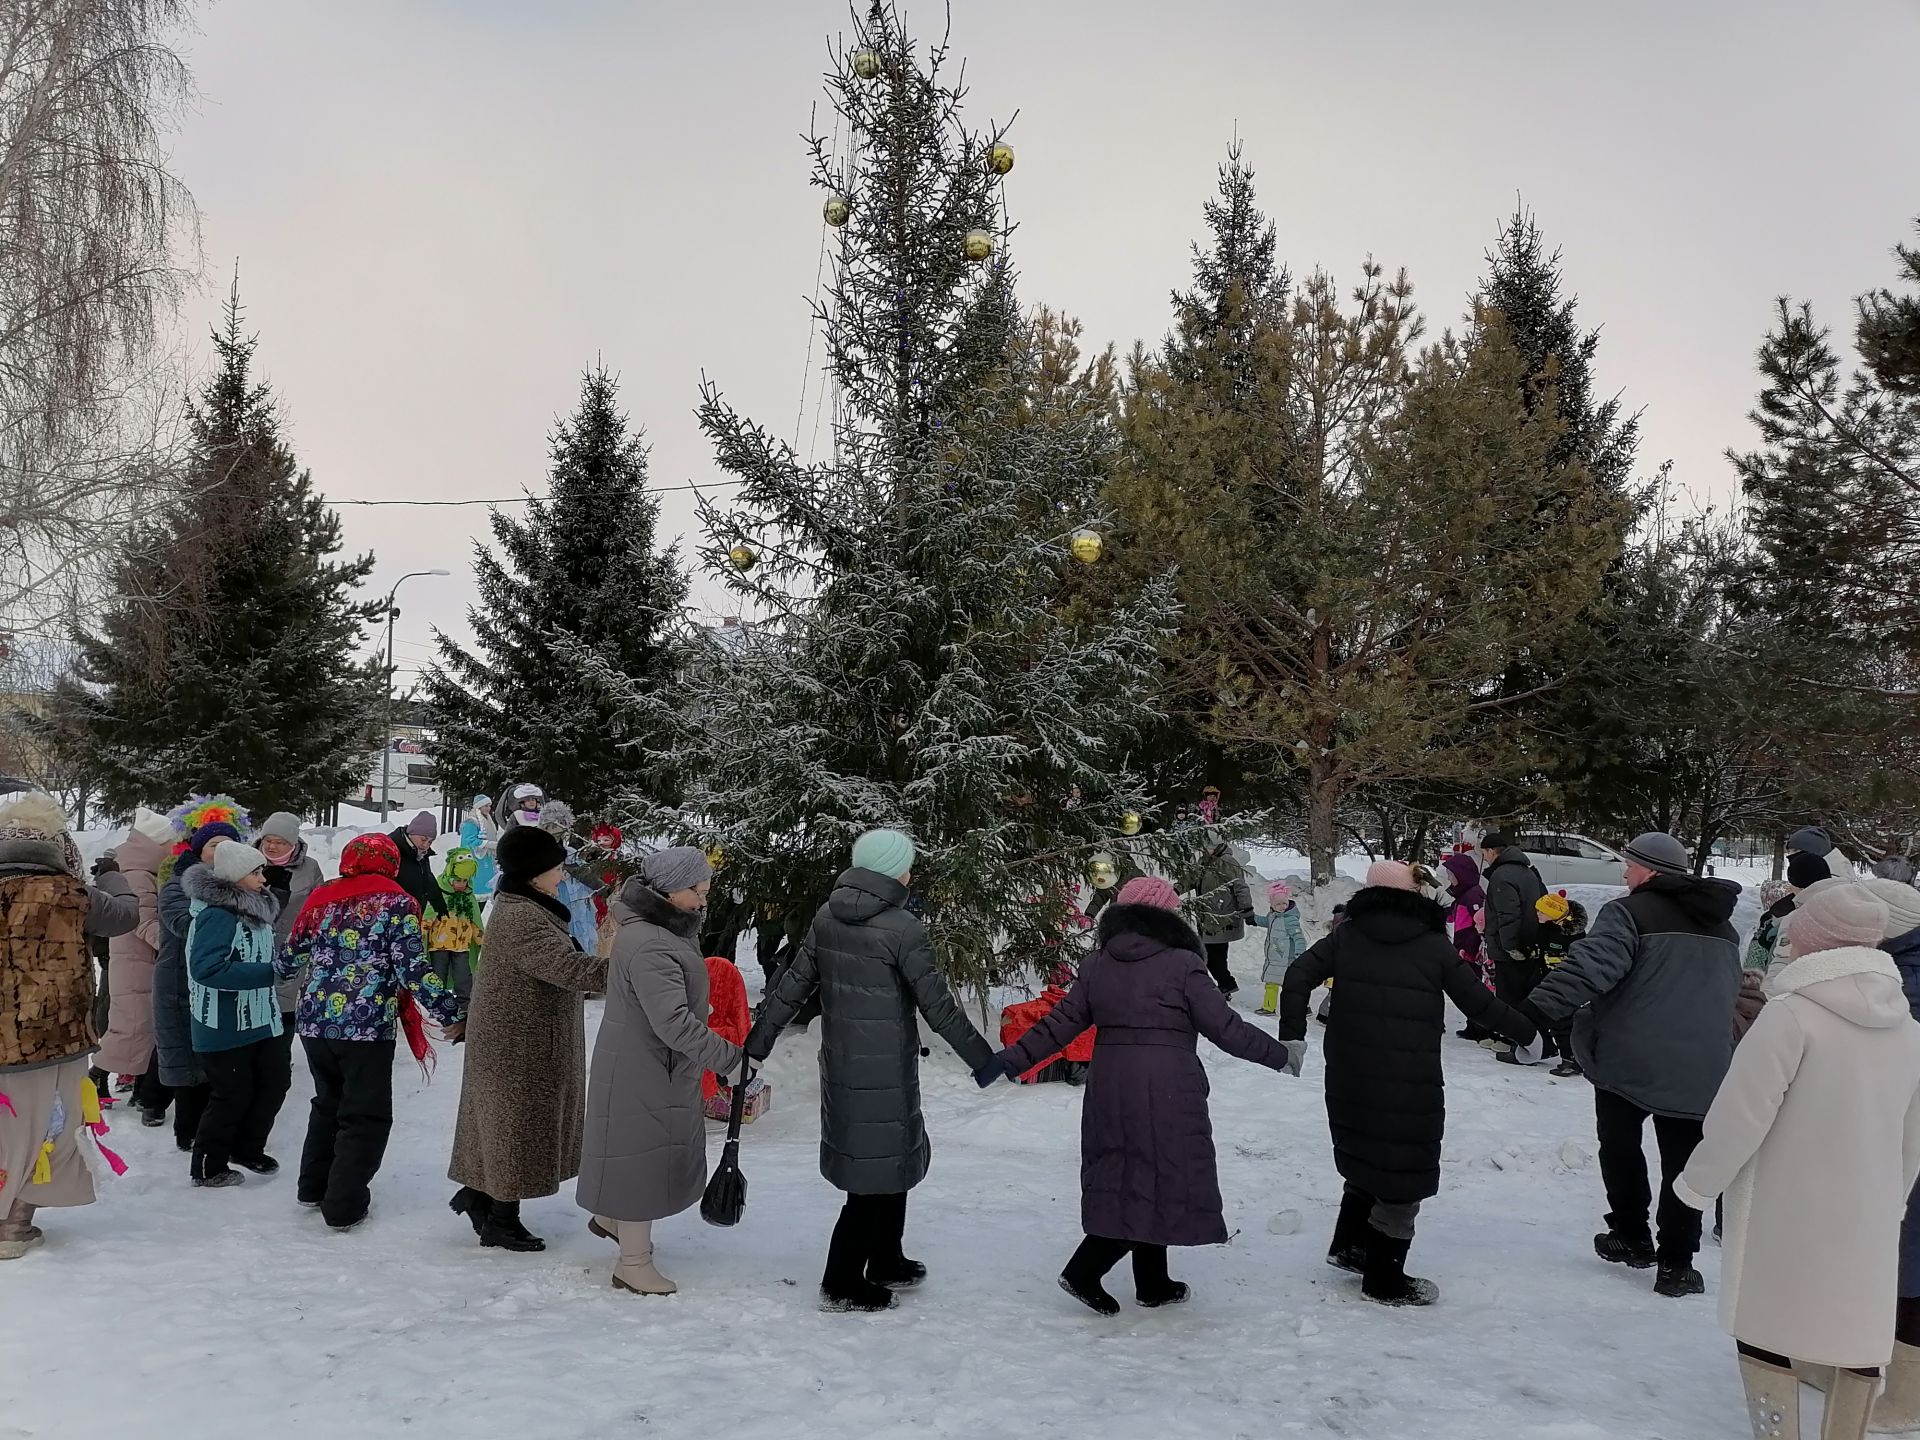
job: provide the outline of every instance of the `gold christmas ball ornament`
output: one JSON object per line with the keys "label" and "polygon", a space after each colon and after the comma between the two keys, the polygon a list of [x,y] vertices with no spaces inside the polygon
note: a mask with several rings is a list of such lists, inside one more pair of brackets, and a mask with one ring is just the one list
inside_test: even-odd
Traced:
{"label": "gold christmas ball ornament", "polygon": [[844,227],[851,215],[851,203],[845,196],[835,193],[828,196],[823,205],[822,213],[826,224],[835,228]]}
{"label": "gold christmas ball ornament", "polygon": [[1004,142],[995,142],[988,151],[987,160],[988,169],[994,174],[1004,176],[1013,168],[1015,161],[1015,154],[1012,146]]}
{"label": "gold christmas ball ornament", "polygon": [[728,552],[729,559],[736,569],[743,573],[751,570],[758,562],[758,557],[755,551],[744,543],[736,543]]}
{"label": "gold christmas ball ornament", "polygon": [[1097,532],[1090,529],[1079,529],[1071,536],[1070,551],[1074,558],[1084,564],[1092,564],[1099,560],[1103,551],[1103,539]]}
{"label": "gold christmas ball ornament", "polygon": [[1112,856],[1102,853],[1091,856],[1089,861],[1087,875],[1090,883],[1096,890],[1107,890],[1113,888],[1119,881],[1119,869]]}
{"label": "gold christmas ball ornament", "polygon": [[1134,836],[1140,833],[1143,827],[1143,818],[1137,812],[1127,811],[1121,818],[1119,829],[1124,836]]}
{"label": "gold christmas ball ornament", "polygon": [[883,68],[882,57],[877,50],[870,48],[862,48],[854,53],[851,59],[851,66],[855,75],[862,80],[872,80],[880,74]]}
{"label": "gold christmas ball ornament", "polygon": [[710,867],[717,872],[726,865],[726,853],[722,847],[716,844],[706,848],[705,856]]}
{"label": "gold christmas ball ornament", "polygon": [[963,244],[963,251],[967,260],[971,262],[983,262],[994,253],[995,243],[993,233],[983,228],[976,228],[967,232]]}

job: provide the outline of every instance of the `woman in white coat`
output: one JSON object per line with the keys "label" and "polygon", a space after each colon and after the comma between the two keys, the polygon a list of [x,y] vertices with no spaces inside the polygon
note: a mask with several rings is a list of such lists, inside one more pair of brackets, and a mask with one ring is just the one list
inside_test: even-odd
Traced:
{"label": "woman in white coat", "polygon": [[1876,948],[1888,922],[1885,904],[1858,884],[1833,878],[1801,893],[1788,939],[1792,958],[1767,974],[1768,1001],[1741,1044],[1705,1121],[1703,1139],[1673,1189],[1680,1200],[1704,1210],[1726,1194],[1720,1321],[1736,1341],[1754,1436],[1795,1440],[1801,1435],[1794,1360],[1832,1374],[1821,1440],[1862,1440],[1880,1372],[1892,1353],[1900,1231],[1908,1193],[1920,1169],[1920,1034],[1890,955]]}

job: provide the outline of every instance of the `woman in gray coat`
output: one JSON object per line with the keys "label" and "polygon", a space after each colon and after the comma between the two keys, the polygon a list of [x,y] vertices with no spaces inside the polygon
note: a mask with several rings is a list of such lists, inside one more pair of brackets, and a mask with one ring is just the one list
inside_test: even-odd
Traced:
{"label": "woman in gray coat", "polygon": [[653,1263],[652,1222],[683,1212],[701,1200],[708,1167],[700,1078],[706,1069],[730,1077],[742,1068],[741,1050],[708,1028],[710,981],[697,944],[712,872],[702,852],[683,846],[647,856],[641,875],[623,886],[613,906],[618,926],[608,970],[606,1004],[589,1071],[586,1123],[576,1201],[593,1216],[588,1229],[620,1244],[611,1284],[635,1294],[673,1294],[678,1289]]}
{"label": "woman in gray coat", "polygon": [[789,967],[777,979],[747,1040],[747,1054],[757,1065],[770,1052],[782,1029],[818,989],[821,997],[821,1168],[823,1177],[848,1195],[832,1239],[821,1291],[822,1309],[873,1311],[892,1307],[892,1289],[916,1285],[927,1272],[901,1250],[908,1193],[929,1170],[930,1148],[921,1113],[917,1066],[921,1052],[916,1015],[922,1015],[976,1074],[992,1060],[994,1051],[968,1021],[936,968],[926,928],[903,908],[915,850],[905,834],[882,830],[863,835],[853,849],[854,868],[844,873]]}

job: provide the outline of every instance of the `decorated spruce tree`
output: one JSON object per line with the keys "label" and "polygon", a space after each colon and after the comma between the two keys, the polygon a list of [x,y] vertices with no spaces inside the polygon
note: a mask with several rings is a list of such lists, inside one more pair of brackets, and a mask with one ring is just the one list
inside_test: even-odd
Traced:
{"label": "decorated spruce tree", "polygon": [[95,631],[81,634],[77,672],[57,689],[49,738],[115,814],[144,804],[163,809],[191,793],[224,791],[241,797],[256,816],[282,809],[314,814],[359,784],[369,751],[377,748],[378,672],[355,655],[373,609],[353,595],[372,567],[371,556],[340,560],[341,526],[285,442],[275,397],[251,370],[257,339],[244,333],[237,287],[213,340],[219,364],[190,411],[191,449],[178,498],[155,524],[130,538],[114,570],[116,596]]}
{"label": "decorated spruce tree", "polygon": [[841,156],[816,138],[812,174],[837,237],[831,285],[819,307],[834,402],[831,456],[814,465],[708,388],[698,415],[735,487],[725,503],[705,506],[706,563],[760,620],[687,674],[685,723],[671,747],[693,772],[683,805],[642,815],[642,823],[724,852],[721,889],[795,925],[825,896],[859,832],[899,825],[921,848],[912,883],[950,977],[979,985],[1045,956],[1094,857],[1134,824],[1136,747],[1154,699],[1155,648],[1170,618],[1167,591],[1150,585],[1082,620],[1072,603],[1099,551],[1102,520],[1095,507],[1109,453],[1110,365],[1080,361],[1070,325],[1017,306],[999,188],[1013,155],[1001,134],[968,129],[943,45],[921,54],[889,7],[876,4],[838,55],[827,81],[846,139]]}
{"label": "decorated spruce tree", "polygon": [[450,793],[496,793],[509,782],[529,779],[585,814],[598,811],[616,791],[645,788],[657,798],[664,794],[662,771],[640,769],[632,745],[673,674],[676,652],[672,641],[688,586],[674,554],[655,547],[659,501],[647,488],[646,447],[617,404],[618,381],[598,367],[584,375],[578,407],[552,434],[549,494],[529,504],[524,517],[493,513],[494,548],[476,544],[474,570],[481,602],[468,613],[477,648],[469,650],[444,633],[437,636],[440,658],[425,676],[425,696],[434,720],[429,752]]}

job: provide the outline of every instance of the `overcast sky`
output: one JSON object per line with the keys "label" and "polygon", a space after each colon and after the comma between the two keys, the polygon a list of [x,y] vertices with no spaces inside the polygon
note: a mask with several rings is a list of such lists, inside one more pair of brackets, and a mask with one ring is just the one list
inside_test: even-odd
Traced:
{"label": "overcast sky", "polygon": [[[1891,281],[1890,250],[1920,213],[1920,0],[1180,0],[952,0],[954,45],[966,63],[975,124],[1019,112],[1008,192],[1023,298],[1077,314],[1100,343],[1162,336],[1221,156],[1237,126],[1294,273],[1323,265],[1347,281],[1367,254],[1409,270],[1435,330],[1458,319],[1499,223],[1521,195],[1559,248],[1586,323],[1603,325],[1599,382],[1645,412],[1645,468],[1671,457],[1677,482],[1709,496],[1732,494],[1723,448],[1748,443],[1756,349],[1775,293],[1791,291],[1841,323],[1853,293]],[[203,333],[237,258],[244,300],[301,459],[332,498],[505,496],[545,487],[546,433],[597,355],[618,373],[662,486],[717,476],[692,415],[703,371],[749,414],[791,435],[801,398],[821,226],[799,137],[819,101],[827,35],[848,28],[840,0],[219,0],[186,46],[203,99],[177,136],[177,165],[204,210],[209,280],[189,319]],[[419,664],[435,624],[463,629],[471,549],[487,510],[347,509],[348,542],[378,554],[375,582],[438,566],[454,577],[410,581],[398,630],[402,669]],[[904,7],[916,33],[941,24],[941,6],[921,0]],[[668,528],[690,524],[688,496],[667,497]],[[695,598],[722,609],[721,592],[701,583]]]}

